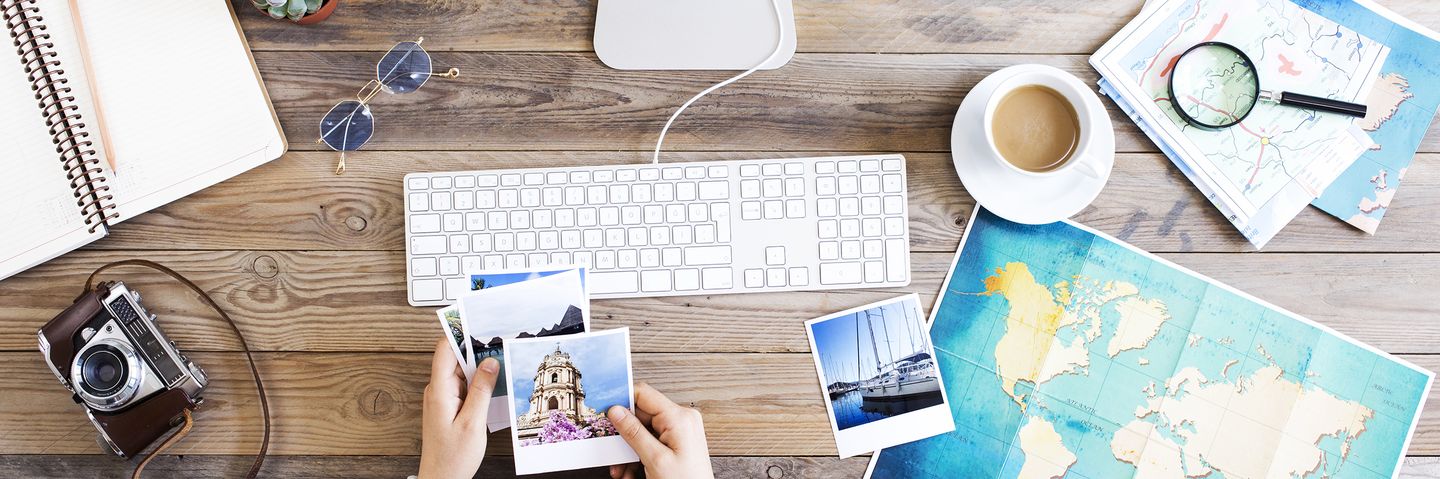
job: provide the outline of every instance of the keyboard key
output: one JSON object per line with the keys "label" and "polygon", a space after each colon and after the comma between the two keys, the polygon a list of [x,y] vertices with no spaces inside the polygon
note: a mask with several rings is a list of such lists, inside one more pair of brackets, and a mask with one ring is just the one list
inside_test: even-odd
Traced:
{"label": "keyboard key", "polygon": [[639,181],[655,181],[660,179],[660,170],[657,168],[644,168],[639,171]]}
{"label": "keyboard key", "polygon": [[429,195],[424,193],[412,193],[408,195],[407,207],[410,212],[421,212],[429,210]]}
{"label": "keyboard key", "polygon": [[851,195],[855,194],[859,191],[858,184],[858,178],[854,176],[842,176],[838,178],[838,192],[842,195]]}
{"label": "keyboard key", "polygon": [[879,197],[863,197],[861,200],[861,213],[866,216],[877,216],[881,215],[881,201]]}
{"label": "keyboard key", "polygon": [[809,276],[807,267],[793,267],[789,269],[789,285],[797,287],[805,286],[809,286]]}
{"label": "keyboard key", "polygon": [[412,177],[407,180],[409,190],[419,190],[428,189],[429,185],[429,179],[424,177]]}
{"label": "keyboard key", "polygon": [[474,208],[474,197],[473,192],[467,191],[458,191],[453,193],[453,205],[455,210],[469,210]]}
{"label": "keyboard key", "polygon": [[431,186],[436,189],[450,189],[452,186],[452,178],[445,176],[440,176],[431,178]]}
{"label": "keyboard key", "polygon": [[800,175],[804,174],[804,168],[803,164],[796,162],[791,162],[784,165],[785,174],[790,175]]}
{"label": "keyboard key", "polygon": [[656,226],[650,228],[650,234],[649,243],[653,245],[659,245],[661,246],[670,244],[670,227],[666,226]]}
{"label": "keyboard key", "polygon": [[804,195],[805,191],[805,183],[803,178],[799,177],[792,177],[784,179],[784,194],[788,197],[795,197]]}
{"label": "keyboard key", "polygon": [[505,232],[507,233],[498,233],[494,235],[494,250],[498,252],[507,252],[515,250],[515,237],[514,233]]}
{"label": "keyboard key", "polygon": [[566,183],[567,178],[567,174],[563,172],[549,172],[546,176],[546,183],[553,185],[562,185]]}
{"label": "keyboard key", "polygon": [[553,226],[552,210],[536,210],[531,213],[531,223],[533,227],[538,229],[545,228],[549,228]]}
{"label": "keyboard key", "polygon": [[412,215],[408,217],[411,233],[435,233],[440,231],[440,215],[434,214],[426,214],[422,215]]}
{"label": "keyboard key", "polygon": [[864,218],[862,221],[862,235],[869,237],[876,237],[881,236],[883,232],[882,221],[880,218]]}
{"label": "keyboard key", "polygon": [[620,209],[621,222],[626,225],[637,225],[643,223],[643,216],[641,207],[636,205],[627,205]]}
{"label": "keyboard key", "polygon": [[619,207],[609,206],[605,207],[599,208],[599,224],[603,226],[614,226],[619,224],[620,220],[620,212]]}
{"label": "keyboard key", "polygon": [[835,217],[838,212],[837,200],[834,198],[821,198],[817,200],[817,215],[821,217]]}
{"label": "keyboard key", "polygon": [[[460,234],[456,235],[451,235],[449,242],[450,243],[449,252],[454,253],[466,253],[470,252],[470,235],[466,234]],[[457,273],[448,273],[451,274],[459,274]]]}
{"label": "keyboard key", "polygon": [[448,246],[446,236],[417,236],[411,238],[411,247],[409,253],[412,255],[417,255],[438,254],[446,252]]}
{"label": "keyboard key", "polygon": [[707,174],[709,178],[725,178],[729,176],[727,166],[715,165],[717,166],[709,166],[707,170]]}
{"label": "keyboard key", "polygon": [[487,209],[496,207],[497,203],[497,193],[492,190],[482,191],[476,192],[476,207],[482,209]]}
{"label": "keyboard key", "polygon": [[523,178],[524,185],[529,186],[536,186],[544,184],[544,174],[540,173],[524,173]]}
{"label": "keyboard key", "polygon": [[464,222],[463,215],[459,213],[447,213],[443,215],[443,227],[446,232],[455,232],[463,230],[464,226]]}
{"label": "keyboard key", "polygon": [[611,185],[609,188],[609,202],[614,204],[629,203],[629,198],[630,188],[625,185]]}
{"label": "keyboard key", "polygon": [[905,260],[906,243],[901,239],[888,239],[886,242],[886,277],[887,281],[896,282],[906,281],[908,265]]}
{"label": "keyboard key", "polygon": [[760,175],[760,166],[753,164],[746,164],[740,166],[740,173],[742,177],[754,177]]}
{"label": "keyboard key", "polygon": [[621,182],[634,182],[637,177],[637,171],[630,169],[622,169],[616,171],[616,181]]}
{"label": "keyboard key", "polygon": [[839,213],[843,216],[855,216],[860,214],[859,203],[858,199],[851,197],[843,197],[839,199]]}
{"label": "keyboard key", "polygon": [[591,294],[633,293],[639,291],[639,273],[634,271],[622,271],[618,272],[603,272],[587,273],[587,281]]}
{"label": "keyboard key", "polygon": [[643,211],[644,223],[649,224],[658,224],[665,221],[665,213],[664,208],[660,205],[651,204],[643,206]]}
{"label": "keyboard key", "polygon": [[662,178],[666,180],[677,180],[683,178],[683,172],[682,168],[674,167],[662,168]]}
{"label": "keyboard key", "polygon": [[818,236],[823,239],[832,239],[838,237],[838,228],[837,221],[833,220],[821,220],[818,224]]}
{"label": "keyboard key", "polygon": [[835,172],[835,163],[832,161],[820,161],[815,164],[815,172],[818,174],[831,174]]}
{"label": "keyboard key", "polygon": [[648,229],[644,227],[636,227],[627,229],[628,241],[628,246],[644,246],[648,245],[649,236]]}
{"label": "keyboard key", "polygon": [[706,171],[705,167],[695,166],[690,167],[685,167],[684,171],[685,179],[701,179],[705,178]]}
{"label": "keyboard key", "polygon": [[885,171],[899,171],[902,169],[901,160],[892,158],[893,159],[886,159],[882,160],[882,169]]}
{"label": "keyboard key", "polygon": [[574,184],[583,184],[591,182],[591,175],[589,171],[577,171],[569,173],[570,182]]}
{"label": "keyboard key", "polygon": [[607,203],[609,199],[608,190],[607,188],[603,186],[592,185],[587,187],[587,203],[593,205],[602,205]]}
{"label": "keyboard key", "polygon": [[581,247],[581,232],[574,230],[568,230],[561,232],[561,247],[568,249],[577,249]]}
{"label": "keyboard key", "polygon": [[462,274],[467,275],[476,274],[482,271],[480,257],[471,255],[473,256],[466,256],[461,258],[462,268]]}
{"label": "keyboard key", "polygon": [[761,269],[756,268],[752,269],[746,269],[744,273],[745,275],[745,286],[748,288],[758,288],[764,286],[764,271]]}
{"label": "keyboard key", "polygon": [[412,280],[410,287],[413,300],[417,302],[426,301],[439,301],[444,299],[443,286],[443,281],[439,279]]}
{"label": "keyboard key", "polygon": [[580,208],[575,211],[577,216],[576,225],[583,227],[598,226],[597,210],[594,208]]}
{"label": "keyboard key", "polygon": [[729,289],[733,287],[733,273],[732,268],[725,267],[723,268],[706,268],[702,269],[702,284],[705,289]]}
{"label": "keyboard key", "polygon": [[785,268],[768,268],[766,271],[766,287],[782,287],[786,286],[787,274]]}
{"label": "keyboard key", "polygon": [[715,222],[717,233],[717,241],[724,243],[731,243],[731,233],[730,204],[726,203],[712,203],[710,208],[711,214],[711,221]]}
{"label": "keyboard key", "polygon": [[898,174],[887,174],[882,177],[883,189],[884,193],[897,193],[903,190],[904,184],[902,177]]}
{"label": "keyboard key", "polygon": [[671,277],[671,272],[668,270],[645,270],[641,272],[641,290],[647,292],[661,292],[672,290]]}
{"label": "keyboard key", "polygon": [[816,194],[827,196],[836,194],[836,181],[834,177],[820,177],[816,179]]}
{"label": "keyboard key", "polygon": [[413,277],[432,276],[437,275],[437,259],[432,257],[430,258],[416,258],[411,261],[412,264],[411,273]]}
{"label": "keyboard key", "polygon": [[669,202],[674,201],[675,196],[674,185],[669,183],[659,183],[654,185],[652,199],[656,202]]}
{"label": "keyboard key", "polygon": [[500,176],[500,182],[501,186],[511,187],[514,186],[521,186],[521,175],[517,174],[505,174]]}
{"label": "keyboard key", "polygon": [[688,220],[692,223],[700,223],[708,221],[708,205],[701,203],[695,203],[688,205]]}
{"label": "keyboard key", "polygon": [[755,180],[743,180],[740,182],[741,194],[741,198],[748,199],[760,198],[761,194],[761,184],[759,180]]}
{"label": "keyboard key", "polygon": [[650,184],[633,184],[631,187],[631,191],[630,198],[632,202],[639,203],[648,203],[652,201],[652,189]]}
{"label": "keyboard key", "polygon": [[686,208],[684,205],[678,204],[671,204],[666,206],[666,221],[670,223],[684,223],[687,215]]}
{"label": "keyboard key", "polygon": [[600,229],[588,229],[583,231],[584,248],[598,248],[604,246],[603,233]]}
{"label": "keyboard key", "polygon": [[542,189],[542,205],[549,207],[561,206],[563,203],[563,189],[558,187],[551,187]]}
{"label": "keyboard key", "polygon": [[620,268],[625,268],[627,269],[636,268],[638,264],[638,255],[636,250],[630,249],[623,250],[619,250],[617,254],[617,266]]}
{"label": "keyboard key", "polygon": [[762,193],[765,198],[778,198],[784,195],[783,186],[783,180],[776,178],[766,178],[762,184]]}
{"label": "keyboard key", "polygon": [[868,175],[860,177],[860,192],[863,194],[875,194],[880,192],[880,178],[872,175]]}
{"label": "keyboard key", "polygon": [[876,172],[880,170],[879,160],[873,159],[867,159],[865,160],[860,160],[859,164],[859,168],[861,172]]}
{"label": "keyboard key", "polygon": [[509,189],[504,190],[500,190],[498,194],[498,205],[502,208],[514,208],[519,206],[519,195],[517,190]]}
{"label": "keyboard key", "polygon": [[683,265],[682,256],[682,248],[665,248],[661,250],[661,265],[667,267],[674,267]]}
{"label": "keyboard key", "polygon": [[903,218],[897,217],[889,217],[884,220],[885,236],[902,236],[905,232],[905,224]]}
{"label": "keyboard key", "polygon": [[685,265],[690,266],[723,265],[732,263],[731,246],[693,246],[685,248]]}
{"label": "keyboard key", "polygon": [[784,218],[784,206],[783,201],[773,200],[763,202],[764,217],[767,219],[780,219]]}
{"label": "keyboard key", "polygon": [[526,260],[524,254],[509,254],[505,256],[506,268],[511,269],[518,269],[526,267]]}
{"label": "keyboard key", "polygon": [[698,195],[700,200],[708,201],[715,200],[723,200],[729,198],[729,183],[725,181],[703,181],[698,184]]}
{"label": "keyboard key", "polygon": [[676,184],[676,199],[680,201],[694,201],[697,196],[696,186],[695,183],[687,182]]}
{"label": "keyboard key", "polygon": [[782,165],[775,163],[767,163],[762,166],[764,176],[778,176],[782,174]]}
{"label": "keyboard key", "polygon": [[494,254],[490,255],[483,256],[483,261],[484,269],[489,270],[498,270],[504,268],[504,259],[502,255]]}
{"label": "keyboard key", "polygon": [[487,233],[471,235],[471,248],[473,252],[480,253],[486,253],[492,251],[491,239],[491,235]]}
{"label": "keyboard key", "polygon": [[757,201],[747,201],[741,203],[742,220],[759,220],[762,216],[762,210],[761,203]]}
{"label": "keyboard key", "polygon": [[674,289],[682,291],[691,291],[700,289],[700,273],[698,269],[681,269],[674,272]]}
{"label": "keyboard key", "polygon": [[440,266],[440,274],[446,276],[452,276],[460,274],[459,263],[459,257],[442,257],[439,262]]}
{"label": "keyboard key", "polygon": [[845,160],[838,162],[838,173],[856,173],[857,169],[857,162],[854,160]]}
{"label": "keyboard key", "polygon": [[883,245],[881,240],[866,240],[863,242],[862,251],[863,257],[867,259],[872,259],[881,258],[883,255]]}
{"label": "keyboard key", "polygon": [[605,250],[604,251],[600,251],[595,254],[595,263],[597,268],[604,269],[614,269],[617,265],[615,251]]}
{"label": "keyboard key", "polygon": [[822,263],[820,266],[820,283],[825,285],[840,284],[858,284],[862,282],[863,266],[859,263],[850,262],[852,263]]}
{"label": "keyboard key", "polygon": [[537,188],[525,188],[520,191],[520,206],[527,208],[531,208],[539,206],[541,203],[541,190]]}
{"label": "keyboard key", "polygon": [[481,175],[477,176],[477,185],[483,188],[494,187],[499,186],[499,180],[497,175]]}
{"label": "keyboard key", "polygon": [[876,283],[884,281],[884,270],[883,263],[879,261],[868,261],[864,263],[864,278],[866,283]]}
{"label": "keyboard key", "polygon": [[848,238],[858,237],[860,233],[860,222],[858,219],[850,218],[839,220],[840,232],[840,236]]}
{"label": "keyboard key", "polygon": [[766,264],[772,266],[779,266],[785,264],[785,248],[782,246],[771,246],[765,248]]}
{"label": "keyboard key", "polygon": [[576,266],[584,267],[588,269],[593,268],[594,254],[590,252],[582,251],[573,253],[573,264]]}
{"label": "keyboard key", "polygon": [[574,210],[568,209],[560,209],[554,211],[554,226],[558,228],[571,228],[576,225],[574,213]]}
{"label": "keyboard key", "polygon": [[605,246],[613,248],[625,246],[626,240],[626,234],[624,228],[610,228],[605,230]]}
{"label": "keyboard key", "polygon": [[647,248],[639,251],[639,265],[643,268],[655,268],[660,266],[660,253],[658,249],[652,248]]}
{"label": "keyboard key", "polygon": [[455,177],[455,187],[463,189],[475,187],[475,177],[470,175],[464,175]]}
{"label": "keyboard key", "polygon": [[706,224],[695,226],[694,241],[696,243],[712,243],[716,241],[714,225]]}
{"label": "keyboard key", "polygon": [[841,257],[844,259],[859,259],[861,256],[861,242],[852,240],[850,241],[845,241],[841,242]]}
{"label": "keyboard key", "polygon": [[832,241],[824,241],[819,244],[819,256],[821,260],[826,261],[839,259],[839,247],[838,242]]}
{"label": "keyboard key", "polygon": [[786,201],[786,218],[793,219],[805,218],[805,200],[801,199],[791,199]]}
{"label": "keyboard key", "polygon": [[509,220],[510,228],[515,229],[526,229],[530,228],[530,215],[528,211],[522,210],[510,211]]}
{"label": "keyboard key", "polygon": [[687,225],[672,226],[671,240],[673,244],[680,245],[685,245],[693,243],[693,230],[691,226]]}
{"label": "keyboard key", "polygon": [[585,188],[580,186],[569,186],[564,189],[564,204],[568,206],[576,206],[585,204]]}
{"label": "keyboard key", "polygon": [[[551,250],[558,249],[560,246],[559,232],[551,230],[552,231],[541,231],[539,234],[539,249],[546,250]],[[567,233],[573,233],[573,231],[567,231]]]}

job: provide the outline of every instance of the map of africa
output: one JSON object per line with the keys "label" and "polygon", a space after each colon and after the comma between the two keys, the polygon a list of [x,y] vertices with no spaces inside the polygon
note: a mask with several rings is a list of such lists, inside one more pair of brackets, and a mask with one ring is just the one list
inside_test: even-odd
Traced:
{"label": "map of africa", "polygon": [[1398,468],[1433,375],[1410,364],[1107,237],[1067,222],[1038,226],[1013,224],[982,210],[974,216],[937,304],[931,331],[957,427],[955,432],[883,450],[873,461],[873,477],[1094,478],[1254,478],[1285,477],[1389,478]]}

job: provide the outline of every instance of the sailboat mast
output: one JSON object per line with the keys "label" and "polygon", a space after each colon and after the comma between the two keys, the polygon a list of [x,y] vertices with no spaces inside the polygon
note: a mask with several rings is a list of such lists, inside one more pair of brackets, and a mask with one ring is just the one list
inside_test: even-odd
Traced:
{"label": "sailboat mast", "polygon": [[883,308],[881,308],[880,313],[882,321],[882,332],[884,333],[887,344],[887,354],[891,365],[893,366],[895,362],[894,353],[894,346],[888,334],[888,327]]}
{"label": "sailboat mast", "polygon": [[856,347],[855,351],[856,359],[856,382],[859,383],[863,375],[860,369],[860,361],[859,357],[860,353],[860,346],[859,327],[858,322],[859,314],[857,313],[853,315],[855,319],[855,327]]}
{"label": "sailboat mast", "polygon": [[878,350],[873,329],[873,323],[870,318],[871,314],[869,310],[865,311],[865,312],[872,348],[876,364],[875,368],[877,377],[881,374],[881,364],[878,355]]}

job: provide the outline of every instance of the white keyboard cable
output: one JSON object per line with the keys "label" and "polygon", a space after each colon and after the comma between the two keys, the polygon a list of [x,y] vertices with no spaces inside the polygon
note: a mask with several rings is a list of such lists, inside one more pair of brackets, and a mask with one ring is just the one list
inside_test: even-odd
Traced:
{"label": "white keyboard cable", "polygon": [[671,116],[663,127],[656,144],[651,164],[659,164],[659,156],[661,148],[668,130],[679,115],[693,103],[707,94],[741,79],[755,72],[776,58],[783,49],[785,31],[783,18],[780,11],[779,0],[771,0],[779,33],[775,48],[768,57],[755,66],[735,76],[714,85],[700,92],[682,104]]}

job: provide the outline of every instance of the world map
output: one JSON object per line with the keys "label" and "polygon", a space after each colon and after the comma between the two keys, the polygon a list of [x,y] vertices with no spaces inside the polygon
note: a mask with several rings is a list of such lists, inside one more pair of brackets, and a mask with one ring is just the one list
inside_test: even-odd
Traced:
{"label": "world map", "polygon": [[1119,242],[1070,223],[1034,226],[1010,223],[982,210],[976,213],[936,307],[931,332],[957,426],[955,432],[883,450],[874,458],[872,477],[1145,478],[1391,477],[1403,455],[1433,375],[1408,363]]}

